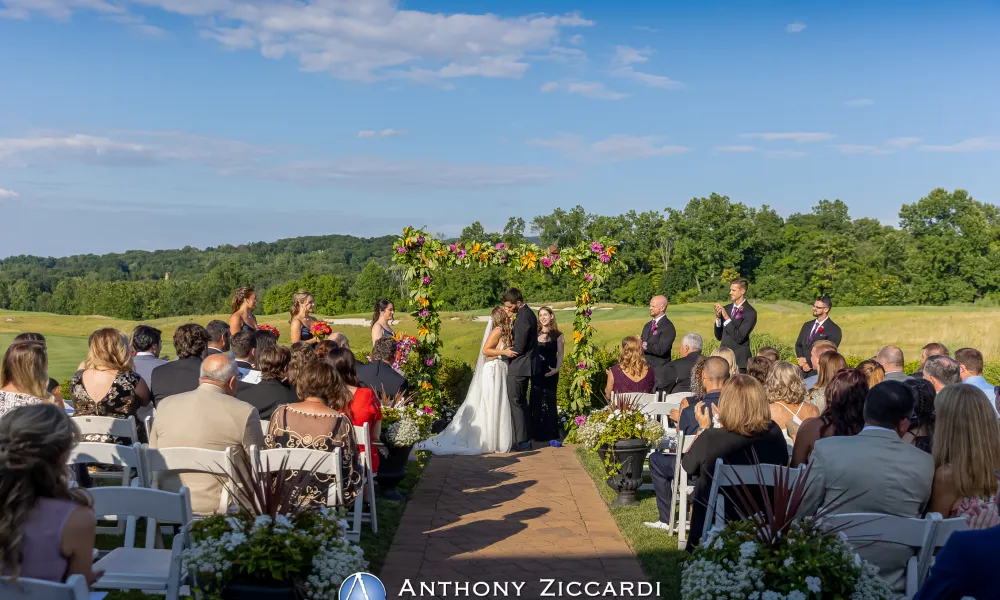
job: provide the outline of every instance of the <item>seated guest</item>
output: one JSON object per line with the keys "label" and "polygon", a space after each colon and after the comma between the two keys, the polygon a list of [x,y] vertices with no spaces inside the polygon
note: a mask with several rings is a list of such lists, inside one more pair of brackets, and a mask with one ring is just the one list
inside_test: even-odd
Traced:
{"label": "seated guest", "polygon": [[[253,336],[252,347],[254,351],[258,353],[267,348],[276,346],[278,341],[277,337],[272,332],[265,330],[258,330],[252,333]],[[294,349],[294,344],[292,346]]]}
{"label": "seated guest", "polygon": [[1000,467],[1000,439],[995,412],[976,387],[966,384],[953,384],[944,388],[935,399],[936,420],[932,454],[935,467],[931,499],[928,511],[939,513],[946,518],[976,514],[985,506],[996,512],[993,500],[997,492],[997,480],[994,474]]}
{"label": "seated guest", "polygon": [[827,385],[840,370],[847,368],[846,359],[840,354],[834,351],[829,351],[821,354],[818,358],[818,363],[817,378],[810,389],[807,379],[803,382],[807,390],[807,401],[815,406],[821,414],[827,405],[826,392]]}
{"label": "seated guest", "polygon": [[231,342],[231,349],[242,378],[249,372],[256,369],[254,363],[253,333],[249,331],[243,330],[232,335]]}
{"label": "seated guest", "polygon": [[126,419],[131,416],[136,419],[138,439],[116,438],[108,435],[92,434],[85,435],[83,441],[130,445],[138,442],[147,443],[147,433],[143,422],[137,415],[139,409],[150,404],[151,399],[148,385],[135,370],[125,334],[113,328],[104,328],[96,331],[90,336],[88,354],[84,369],[77,372],[70,381],[70,394],[77,416],[105,416]]}
{"label": "seated guest", "polygon": [[299,374],[305,366],[311,361],[317,358],[314,347],[304,342],[297,342],[291,345],[291,357],[287,374],[287,382],[294,388]]}
{"label": "seated guest", "polygon": [[705,388],[703,375],[704,371],[704,363],[707,357],[699,355],[691,371],[690,379],[691,383],[691,395],[681,400],[678,409],[671,410],[668,416],[671,423],[676,425],[680,418],[680,413],[691,404],[699,401],[704,398],[707,393]]}
{"label": "seated guest", "polygon": [[895,346],[886,346],[881,349],[876,356],[875,360],[880,363],[884,370],[884,380],[901,381],[912,378],[904,373],[904,356],[902,350]]}
{"label": "seated guest", "polygon": [[997,553],[1000,549],[1000,529],[997,525],[999,517],[995,511],[983,511],[974,517],[967,518],[968,530],[952,533],[944,546],[936,555],[928,577],[914,600],[947,600],[970,598],[982,600],[996,597],[996,579],[994,574]]}
{"label": "seated guest", "polygon": [[943,343],[933,342],[924,346],[922,350],[919,368],[913,375],[916,378],[922,378],[924,369],[927,359],[933,356],[940,356],[951,357],[948,348]]}
{"label": "seated guest", "polygon": [[947,356],[941,355],[934,355],[928,357],[923,366],[922,378],[932,383],[936,391],[939,392],[947,385],[961,383],[959,366],[957,362]]}
{"label": "seated guest", "polygon": [[912,444],[926,453],[931,454],[935,428],[936,416],[935,402],[936,392],[932,384],[928,380],[911,378],[903,381],[914,397],[914,416],[911,417],[909,431],[903,436],[903,440]]}
{"label": "seated guest", "polygon": [[0,420],[0,497],[5,502],[0,517],[0,575],[63,582],[71,575],[83,575],[91,585],[102,575],[92,570],[96,531],[96,519],[90,495],[82,488],[70,486],[65,471],[70,452],[80,441],[79,429],[59,406],[48,404],[17,407]]}
{"label": "seated guest", "polygon": [[796,434],[791,463],[792,468],[807,462],[817,440],[837,436],[854,436],[864,428],[864,418],[863,411],[866,397],[869,391],[866,380],[862,374],[855,369],[843,369],[837,373],[827,387],[828,397],[827,407],[819,417],[810,418],[803,421]]}
{"label": "seated guest", "polygon": [[230,328],[228,323],[220,320],[212,320],[206,327],[209,338],[206,350],[206,356],[230,352]]}
{"label": "seated guest", "polygon": [[713,356],[706,359],[702,367],[702,383],[706,391],[705,395],[694,404],[689,404],[681,408],[678,420],[678,430],[688,435],[692,435],[698,432],[701,428],[696,416],[696,410],[706,410],[711,417],[715,416],[723,386],[731,378],[731,366],[721,357]]}
{"label": "seated guest", "polygon": [[[338,373],[326,363],[314,358],[303,367],[297,378],[297,391],[299,402],[278,407],[272,416],[266,440],[267,448],[304,448],[329,452],[340,447],[342,454],[343,498],[346,505],[351,507],[359,491],[362,471],[354,428],[349,417],[342,412],[350,401],[351,395]],[[327,493],[332,476],[316,475],[316,484],[308,487],[309,495],[298,499],[302,503],[322,505],[327,503]]]}
{"label": "seated guest", "polygon": [[[330,352],[323,360],[327,364],[335,370],[340,379],[346,386],[352,398],[344,410],[355,426],[363,427],[367,423],[370,428],[370,433],[373,443],[380,438],[382,417],[381,406],[374,393],[370,388],[362,386],[356,374],[356,368],[354,355],[350,350],[338,348]],[[372,455],[373,470],[377,472],[379,463],[378,451],[374,451]],[[358,447],[361,452],[371,451],[362,444]]]}
{"label": "seated guest", "polygon": [[[816,407],[804,401],[805,395],[805,388],[802,380],[800,368],[788,362],[780,361],[773,366],[766,382],[765,391],[771,413],[771,417],[780,429],[786,429],[787,424],[793,423],[797,426],[802,424],[805,419],[818,417],[820,413]],[[748,371],[751,366],[748,361]]]}
{"label": "seated guest", "polygon": [[773,363],[777,363],[780,359],[780,354],[777,349],[769,346],[764,346],[759,349],[756,356],[763,357],[769,359]]}
{"label": "seated guest", "polygon": [[133,364],[135,372],[149,385],[151,381],[153,369],[169,362],[159,358],[162,347],[162,333],[159,329],[146,325],[139,325],[133,330],[131,338],[131,346],[133,354]]}
{"label": "seated guest", "polygon": [[45,403],[50,397],[46,389],[49,380],[47,372],[48,366],[45,346],[35,341],[15,341],[6,349],[0,369],[0,418],[16,407]]}
{"label": "seated guest", "polygon": [[253,384],[241,381],[237,386],[236,397],[256,408],[261,419],[268,420],[278,406],[297,402],[298,398],[295,391],[287,381],[287,372],[291,357],[291,350],[282,346],[265,349],[259,356],[258,361],[261,375],[259,383]]}
{"label": "seated guest", "polygon": [[724,358],[730,367],[730,377],[740,374],[738,366],[736,363],[735,354],[732,349],[724,347],[720,347],[712,352],[711,356]]}
{"label": "seated guest", "polygon": [[377,398],[393,398],[401,393],[405,395],[408,391],[408,383],[405,378],[391,367],[392,362],[396,354],[397,346],[396,339],[389,337],[382,337],[377,340],[372,351],[372,359],[370,363],[357,366],[357,376],[360,382],[374,391]]}
{"label": "seated guest", "polygon": [[322,359],[333,350],[339,348],[339,345],[331,339],[328,339],[320,341],[313,346],[316,357]]}
{"label": "seated guest", "polygon": [[607,372],[607,381],[605,389],[605,397],[610,398],[612,393],[621,394],[652,393],[655,385],[655,371],[648,366],[643,355],[641,338],[637,335],[627,336],[622,341],[618,363],[612,366]]}
{"label": "seated guest", "polygon": [[[50,376],[48,380],[47,390],[56,404],[63,405],[63,394],[59,382]],[[43,334],[31,332],[26,332],[16,336],[13,341],[33,341],[41,343],[47,354],[47,343]]]}
{"label": "seated guest", "polygon": [[954,359],[959,365],[961,383],[972,385],[981,390],[994,410],[996,416],[1000,419],[1000,414],[997,410],[995,404],[995,388],[982,376],[984,361],[982,353],[972,348],[962,348],[955,352]]}
{"label": "seated guest", "polygon": [[[264,438],[259,415],[254,407],[233,397],[238,381],[238,371],[232,358],[223,353],[206,357],[200,364],[200,376],[195,390],[166,397],[158,404],[149,442],[151,448],[193,447],[223,452],[232,445],[248,451],[252,445],[264,447]],[[199,473],[164,474],[160,479],[160,489],[176,492],[184,485],[190,489],[193,512],[201,516],[219,511],[223,486],[214,475]],[[155,375],[167,366],[155,370]]]}
{"label": "seated guest", "polygon": [[[869,390],[864,406],[865,427],[858,435],[830,437],[817,441],[809,462],[811,471],[799,515],[813,515],[820,507],[840,503],[834,514],[861,513],[880,513],[912,518],[921,516],[930,497],[934,471],[934,459],[900,438],[907,432],[913,407],[913,396],[901,382],[886,381]],[[879,567],[881,577],[898,593],[904,590],[906,563],[914,555],[912,548],[876,543],[866,540],[855,547],[861,557]]]}
{"label": "seated guest", "polygon": [[350,349],[350,345],[348,337],[344,333],[340,332],[335,332],[331,334],[330,339],[336,343],[339,347],[344,348]]}
{"label": "seated guest", "polygon": [[765,357],[756,356],[750,358],[747,363],[747,370],[746,374],[756,379],[761,385],[765,385],[770,371],[774,363]]}
{"label": "seated guest", "polygon": [[691,392],[691,372],[701,355],[703,344],[702,337],[696,333],[689,333],[682,338],[680,348],[680,358],[667,363],[664,372],[664,392],[670,393]]}
{"label": "seated guest", "polygon": [[820,374],[817,366],[822,355],[827,352],[837,352],[837,346],[831,340],[817,340],[812,344],[810,352],[811,352],[809,363],[815,372],[814,374],[804,378],[804,385],[808,391],[814,388],[817,384]]}
{"label": "seated guest", "polygon": [[856,368],[864,375],[868,383],[869,389],[885,380],[885,370],[879,362],[873,359],[869,359],[859,363]]}
{"label": "seated guest", "polygon": [[[692,502],[693,506],[687,550],[692,551],[700,541],[716,460],[721,457],[726,464],[749,465],[754,463],[784,465],[788,462],[787,443],[779,428],[771,419],[764,389],[754,378],[744,375],[738,375],[729,379],[723,387],[719,400],[719,427],[711,429],[711,416],[701,403],[696,415],[701,430],[694,443],[681,459],[686,473],[697,478]],[[726,519],[739,519],[738,508],[733,502],[726,502]]]}
{"label": "seated guest", "polygon": [[173,335],[173,342],[178,359],[154,368],[149,384],[156,407],[165,397],[195,390],[199,384],[199,375],[204,354],[206,350],[209,337],[204,327],[193,322],[179,326]]}

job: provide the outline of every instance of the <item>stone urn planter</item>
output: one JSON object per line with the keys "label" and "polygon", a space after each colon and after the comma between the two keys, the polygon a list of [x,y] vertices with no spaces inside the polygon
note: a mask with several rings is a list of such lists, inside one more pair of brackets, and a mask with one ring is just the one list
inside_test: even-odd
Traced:
{"label": "stone urn planter", "polygon": [[[621,465],[619,472],[612,474],[611,469],[605,466],[608,476],[606,481],[607,485],[617,492],[617,497],[611,506],[616,507],[637,505],[636,492],[642,483],[643,463],[649,451],[649,443],[644,439],[627,439],[617,441],[614,445],[612,460]],[[604,462],[609,451],[606,447],[598,449],[598,454]]]}
{"label": "stone urn planter", "polygon": [[379,485],[380,495],[386,499],[398,501],[405,500],[405,496],[398,492],[397,488],[399,484],[406,476],[406,468],[413,446],[395,447],[390,445],[383,440],[385,447],[388,451],[388,456],[384,455],[380,458],[379,470],[376,476],[376,481]]}

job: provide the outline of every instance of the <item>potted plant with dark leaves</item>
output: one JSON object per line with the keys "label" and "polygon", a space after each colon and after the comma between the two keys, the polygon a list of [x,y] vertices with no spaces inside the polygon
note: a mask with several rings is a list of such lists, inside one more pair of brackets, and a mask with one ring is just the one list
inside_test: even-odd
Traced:
{"label": "potted plant with dark leaves", "polygon": [[191,537],[191,547],[184,551],[182,558],[184,567],[194,578],[193,590],[197,598],[209,600],[287,600],[336,598],[341,582],[351,574],[364,571],[368,564],[361,549],[345,537],[347,526],[339,509],[301,505],[298,499],[310,484],[314,470],[290,470],[285,459],[275,471],[265,474],[253,468],[245,454],[240,454],[234,469],[234,480],[222,480],[238,504],[227,513],[197,520],[187,526]]}
{"label": "potted plant with dark leaves", "polygon": [[399,501],[405,499],[397,490],[398,485],[405,477],[408,460],[414,445],[429,438],[431,434],[432,424],[437,419],[436,411],[430,406],[418,407],[414,401],[417,395],[400,392],[394,396],[380,395],[382,415],[382,428],[381,441],[386,450],[386,457],[380,461],[379,471],[376,476],[381,495],[388,499]]}
{"label": "potted plant with dark leaves", "polygon": [[607,484],[619,494],[612,506],[625,506],[637,504],[636,493],[642,481],[643,464],[650,448],[663,440],[664,430],[660,422],[643,414],[637,396],[626,394],[617,394],[604,408],[590,413],[581,421],[577,416],[576,440],[598,453],[603,460],[608,477]]}

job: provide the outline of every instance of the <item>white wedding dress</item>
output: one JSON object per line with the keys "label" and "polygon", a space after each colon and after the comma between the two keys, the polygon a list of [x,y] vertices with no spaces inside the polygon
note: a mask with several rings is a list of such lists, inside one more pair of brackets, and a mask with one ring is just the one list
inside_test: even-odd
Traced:
{"label": "white wedding dress", "polygon": [[[493,327],[490,319],[481,344],[473,378],[463,404],[458,408],[453,419],[444,431],[417,445],[417,449],[430,450],[433,454],[472,455],[509,452],[513,442],[513,427],[510,406],[507,393],[506,381],[508,364],[500,359],[487,360],[482,351]],[[504,347],[502,341],[498,349]]]}

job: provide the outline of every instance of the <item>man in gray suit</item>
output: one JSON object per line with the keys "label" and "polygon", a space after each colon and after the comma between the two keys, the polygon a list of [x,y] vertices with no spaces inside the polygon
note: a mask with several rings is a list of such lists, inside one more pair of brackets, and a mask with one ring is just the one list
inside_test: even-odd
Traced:
{"label": "man in gray suit", "polygon": [[902,350],[895,346],[886,346],[881,349],[874,359],[881,364],[885,372],[885,380],[892,381],[904,381],[912,378],[904,373],[904,356]]}
{"label": "man in gray suit", "polygon": [[[920,517],[930,497],[935,465],[931,456],[901,439],[908,429],[913,407],[913,398],[906,386],[896,381],[885,381],[869,390],[864,407],[865,427],[858,435],[829,437],[817,441],[810,459],[811,468],[808,485],[799,515],[812,515],[822,506],[845,501],[834,513],[879,513],[907,517]],[[901,593],[905,588],[905,569],[907,561],[915,553],[909,548],[876,543],[866,540],[855,544],[862,558],[878,566],[884,581]]]}

